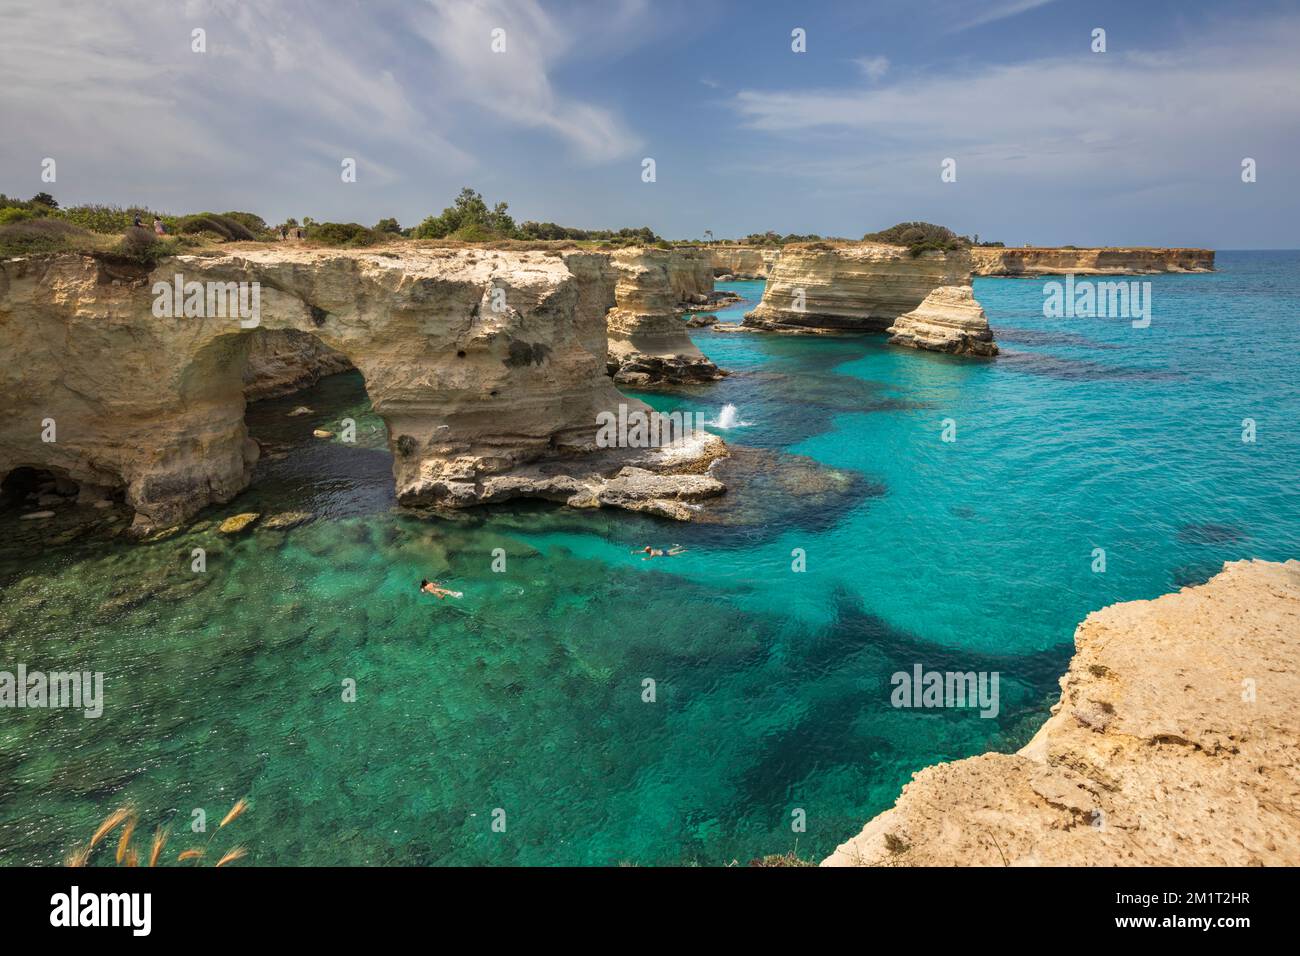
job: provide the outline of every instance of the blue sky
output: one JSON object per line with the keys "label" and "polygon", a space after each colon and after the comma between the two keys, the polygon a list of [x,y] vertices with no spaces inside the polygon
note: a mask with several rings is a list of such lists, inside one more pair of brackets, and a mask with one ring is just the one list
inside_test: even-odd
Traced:
{"label": "blue sky", "polygon": [[[139,203],[172,211],[249,209],[275,222],[288,215],[373,222],[390,215],[409,225],[445,206],[463,184],[508,203],[516,217],[590,227],[649,226],[669,237],[736,236],[767,230],[856,237],[903,219],[925,219],[1010,244],[1132,244],[1258,248],[1299,247],[1300,9],[1295,2],[932,0],[789,4],[659,0],[536,3],[528,0],[293,0],[240,3],[219,0],[0,1],[0,191],[24,197],[46,188],[63,202]],[[1258,182],[1241,183],[1242,158],[1257,160]],[[340,181],[342,158],[357,159],[357,182]],[[44,157],[57,160],[57,182],[39,181]],[[206,29],[207,53],[191,52],[191,30]],[[806,30],[807,53],[791,52],[791,30]],[[941,183],[940,164],[955,158],[957,182]],[[1106,29],[1106,53],[1089,50],[1095,27]],[[492,29],[505,29],[506,52],[491,52]],[[656,160],[656,183],[640,179],[645,156]]]}

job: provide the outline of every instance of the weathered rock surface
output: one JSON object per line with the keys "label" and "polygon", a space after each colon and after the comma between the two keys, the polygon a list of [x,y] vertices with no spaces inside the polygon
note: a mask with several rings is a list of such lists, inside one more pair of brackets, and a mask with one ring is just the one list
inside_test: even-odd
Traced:
{"label": "weathered rock surface", "polygon": [[[584,473],[579,459],[593,451],[599,411],[642,405],[619,394],[606,373],[605,310],[618,276],[608,254],[410,246],[397,251],[317,250],[277,245],[213,255],[175,257],[151,269],[71,253],[0,262],[0,342],[7,358],[0,377],[12,407],[0,422],[0,476],[27,465],[122,496],[135,513],[135,533],[177,524],[208,504],[227,502],[247,485],[259,453],[244,424],[244,372],[253,335],[288,331],[309,334],[363,374],[373,407],[387,425],[400,503],[457,507],[492,499],[484,482],[543,460],[561,459],[596,485],[619,471],[606,453]],[[256,282],[261,290],[258,328],[242,328],[237,315],[155,317],[155,283],[171,285],[177,274],[200,283]],[[57,441],[41,441],[46,419],[57,422]],[[514,496],[527,495],[528,481],[519,481]]]}
{"label": "weathered rock surface", "polygon": [[[970,258],[966,251],[926,252],[914,257],[903,247],[872,243],[839,244],[809,243],[787,245],[767,282],[761,303],[743,319],[745,328],[767,331],[814,333],[825,332],[887,332],[902,315],[917,310],[931,293],[943,286],[969,286]],[[937,318],[938,302],[926,313]],[[926,347],[921,336],[908,343]]]}
{"label": "weathered rock surface", "polygon": [[[675,311],[679,298],[670,278],[675,263],[680,257],[680,251],[648,248],[620,250],[611,257],[617,279],[614,290],[615,307],[605,316],[608,339],[608,369],[616,383],[637,386],[665,383],[684,384],[714,381],[725,376],[691,341],[685,322]],[[712,278],[709,274],[707,281],[711,292]]]}
{"label": "weathered rock surface", "polygon": [[1117,604],[1090,614],[1075,632],[1076,650],[1051,717],[1018,754],[992,753],[923,769],[904,789],[895,806],[871,820],[860,834],[840,846],[822,865],[1144,865],[1223,866],[1300,864],[1300,670],[1300,561],[1275,562],[1232,561],[1210,582],[1151,600]]}
{"label": "weathered rock surface", "polygon": [[347,357],[327,346],[312,334],[287,329],[254,331],[250,337],[247,362],[243,373],[245,399],[250,402],[289,394],[315,384],[324,376],[351,370],[353,366]]}
{"label": "weathered rock surface", "polygon": [[1073,249],[1045,247],[1000,248],[994,247],[976,247],[971,250],[973,273],[980,276],[1025,276],[1075,274],[1121,275],[1172,272],[1206,272],[1214,270],[1215,252],[1208,249],[1178,248],[1107,248]]}
{"label": "weathered rock surface", "polygon": [[237,534],[246,530],[259,519],[260,513],[247,512],[232,516],[222,521],[218,529],[221,534]]}
{"label": "weathered rock surface", "polygon": [[667,267],[669,282],[677,303],[687,304],[700,303],[714,291],[714,272],[710,252],[705,248],[679,246],[667,251]]}
{"label": "weathered rock surface", "polygon": [[921,349],[959,354],[994,356],[998,351],[984,311],[975,299],[971,285],[942,286],[931,292],[917,308],[899,317],[887,331],[891,334],[890,343]]}
{"label": "weathered rock surface", "polygon": [[708,248],[715,277],[727,275],[732,279],[766,279],[769,275],[773,265],[780,257],[782,251],[776,247],[714,245]]}

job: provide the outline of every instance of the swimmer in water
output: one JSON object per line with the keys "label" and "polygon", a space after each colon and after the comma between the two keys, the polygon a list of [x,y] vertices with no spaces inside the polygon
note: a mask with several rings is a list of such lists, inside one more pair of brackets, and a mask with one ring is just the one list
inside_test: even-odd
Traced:
{"label": "swimmer in water", "polygon": [[437,584],[426,579],[422,579],[420,583],[420,591],[423,593],[431,594],[442,600],[448,597],[452,597],[459,598],[463,596],[462,592],[452,590],[444,588]]}
{"label": "swimmer in water", "polygon": [[679,545],[675,545],[665,550],[655,549],[650,546],[635,550],[630,553],[635,554],[639,553],[643,555],[643,560],[655,557],[666,556],[675,556],[685,552],[687,550]]}

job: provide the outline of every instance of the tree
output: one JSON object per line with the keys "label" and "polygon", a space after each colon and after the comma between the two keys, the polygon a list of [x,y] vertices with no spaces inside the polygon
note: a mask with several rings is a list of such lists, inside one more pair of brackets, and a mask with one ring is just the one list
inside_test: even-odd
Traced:
{"label": "tree", "polygon": [[389,217],[381,219],[374,227],[375,232],[395,234],[401,234],[402,230],[396,218]]}
{"label": "tree", "polygon": [[39,204],[54,209],[59,208],[58,204],[52,195],[47,192],[42,191],[33,196],[30,202],[35,204]]}

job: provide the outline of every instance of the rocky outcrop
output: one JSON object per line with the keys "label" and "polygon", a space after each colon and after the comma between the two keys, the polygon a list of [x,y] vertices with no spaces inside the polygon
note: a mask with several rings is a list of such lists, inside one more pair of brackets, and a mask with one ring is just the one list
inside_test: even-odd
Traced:
{"label": "rocky outcrop", "polygon": [[[675,454],[595,449],[598,413],[642,405],[619,394],[606,373],[605,312],[615,271],[607,256],[593,253],[411,247],[398,251],[314,250],[276,246],[227,253],[176,257],[149,268],[118,260],[66,254],[0,262],[0,341],[6,358],[0,378],[11,407],[0,423],[0,477],[25,466],[121,496],[135,511],[136,533],[175,524],[209,504],[227,502],[247,485],[260,452],[244,427],[244,376],[254,335],[289,332],[309,334],[361,372],[375,410],[387,424],[399,502],[414,506],[457,507],[513,497],[558,497],[568,489],[578,505],[613,504],[688,518],[680,502],[721,492],[721,484],[697,481],[687,464],[725,453],[707,441]],[[247,304],[258,289],[256,327],[210,293],[245,282]],[[162,302],[177,277],[201,290],[188,317],[183,302]],[[649,471],[656,479],[615,480],[625,466]],[[545,462],[556,463],[565,481],[541,472]]]}
{"label": "rocky outcrop", "polygon": [[891,334],[890,343],[914,348],[958,354],[993,356],[998,353],[985,313],[974,297],[972,286],[942,286],[931,292],[917,308],[899,317],[887,331]]}
{"label": "rocky outcrop", "polygon": [[[872,243],[839,244],[812,243],[787,245],[766,284],[761,303],[743,319],[743,327],[754,330],[807,333],[834,332],[893,332],[897,319],[915,311],[911,324],[914,332],[902,329],[900,343],[927,348],[935,327],[945,321],[939,313],[964,307],[952,293],[921,309],[927,297],[938,288],[969,286],[970,260],[967,251],[927,252],[914,256],[904,247]],[[976,324],[978,317],[967,309],[959,320],[954,313],[949,320]],[[933,339],[944,350],[951,350],[952,336],[946,334]]]}
{"label": "rocky outcrop", "polygon": [[669,282],[677,303],[685,305],[705,304],[714,289],[714,274],[711,257],[707,249],[696,247],[678,246],[668,251],[666,265]]}
{"label": "rocky outcrop", "polygon": [[780,257],[781,249],[775,247],[714,245],[709,248],[714,277],[728,276],[734,279],[766,279],[769,275],[773,265]]}
{"label": "rocky outcrop", "polygon": [[288,329],[273,331],[254,331],[250,336],[247,362],[243,375],[245,399],[250,402],[289,394],[315,384],[323,377],[351,370],[353,366],[346,356],[330,348],[313,335]]}
{"label": "rocky outcrop", "polygon": [[1015,754],[993,753],[931,767],[916,773],[895,804],[833,853],[822,865],[1134,865],[1227,866],[1300,864],[1300,769],[1294,757],[1300,745],[1300,673],[1293,664],[1300,654],[1300,560],[1281,563],[1246,561],[1230,563],[1208,583],[1151,600],[1116,604],[1088,616],[1075,633],[1076,651],[1051,716],[1031,742]]}
{"label": "rocky outcrop", "polygon": [[614,292],[615,307],[605,316],[608,339],[608,370],[617,383],[632,386],[663,384],[688,384],[714,381],[726,375],[707,358],[691,340],[685,323],[675,310],[679,298],[670,278],[679,252],[650,248],[632,248],[614,253],[611,260],[616,277]]}
{"label": "rocky outcrop", "polygon": [[1045,275],[1076,274],[1116,275],[1193,272],[1214,271],[1215,251],[1207,249],[1181,248],[1103,248],[1077,249],[1053,247],[1031,248],[976,247],[971,250],[973,273],[978,276],[1020,277]]}

